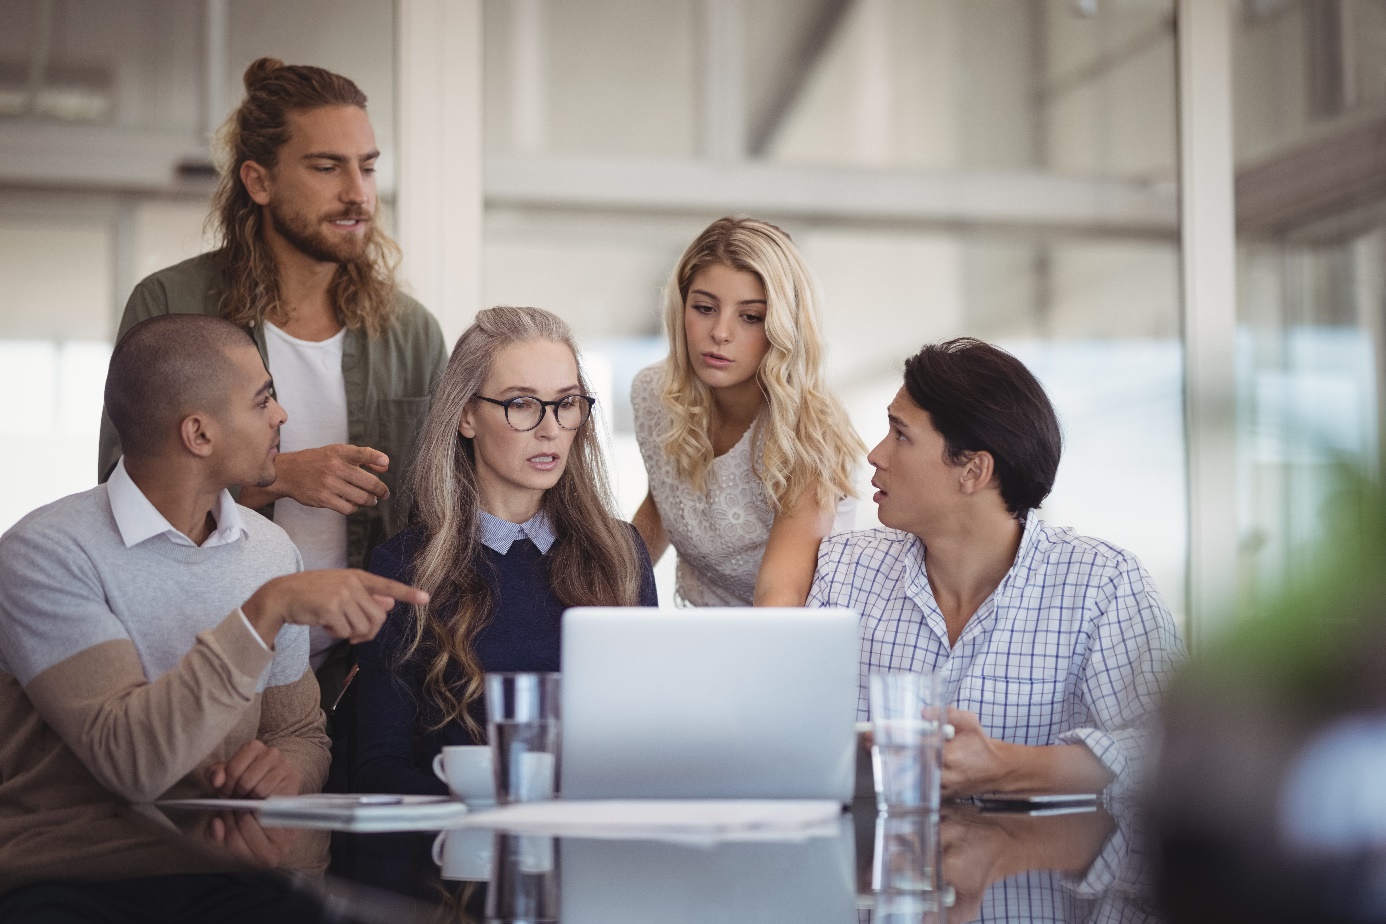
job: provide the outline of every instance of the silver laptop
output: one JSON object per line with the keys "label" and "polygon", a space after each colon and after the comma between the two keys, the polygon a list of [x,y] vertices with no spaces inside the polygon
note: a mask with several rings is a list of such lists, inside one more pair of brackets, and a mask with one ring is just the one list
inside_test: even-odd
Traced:
{"label": "silver laptop", "polygon": [[812,837],[798,843],[738,841],[709,844],[684,844],[649,841],[563,838],[559,845],[561,922],[568,924],[705,924],[712,922],[751,922],[755,924],[847,924],[856,921],[856,863],[852,824],[844,815],[835,836]]}
{"label": "silver laptop", "polygon": [[560,785],[563,798],[764,798],[852,800],[855,765],[855,717],[858,683],[858,617],[848,609],[650,608],[572,608],[563,615]]}

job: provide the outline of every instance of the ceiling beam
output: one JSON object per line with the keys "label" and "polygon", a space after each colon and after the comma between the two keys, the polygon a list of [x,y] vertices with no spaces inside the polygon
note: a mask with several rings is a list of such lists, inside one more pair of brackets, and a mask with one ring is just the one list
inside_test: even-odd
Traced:
{"label": "ceiling beam", "polygon": [[699,161],[582,159],[557,157],[509,158],[492,156],[486,161],[484,187],[487,207],[676,214],[745,213],[810,220],[827,220],[950,229],[1037,230],[1175,240],[1179,228],[1175,185],[1069,177],[1041,172],[932,171],[800,166],[756,163],[716,164]]}
{"label": "ceiling beam", "polygon": [[1298,143],[1238,170],[1236,180],[1237,229],[1239,237],[1260,238],[1295,236],[1338,238],[1357,233],[1379,220],[1382,206],[1386,204],[1386,108],[1341,119]]}
{"label": "ceiling beam", "polygon": [[850,0],[822,0],[814,11],[812,22],[794,53],[789,56],[770,94],[770,101],[764,112],[750,128],[748,150],[750,157],[763,157],[769,150],[811,75],[839,30],[851,5]]}

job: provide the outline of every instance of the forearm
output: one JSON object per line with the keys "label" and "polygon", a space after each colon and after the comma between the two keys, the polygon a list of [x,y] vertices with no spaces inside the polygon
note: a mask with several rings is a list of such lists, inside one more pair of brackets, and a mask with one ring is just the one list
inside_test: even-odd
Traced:
{"label": "forearm", "polygon": [[1115,827],[1112,817],[1103,810],[1050,817],[1038,817],[1019,815],[1007,820],[1014,848],[1002,864],[1003,876],[1010,876],[1033,870],[1056,870],[1077,878],[1085,874],[1102,849]]}
{"label": "forearm", "polygon": [[652,564],[656,564],[668,548],[670,542],[659,512],[651,495],[647,495],[631,521],[645,543]]}
{"label": "forearm", "polygon": [[331,743],[325,732],[325,719],[320,704],[320,693],[316,678],[311,670],[306,670],[301,678],[291,683],[267,688],[263,694],[260,726],[257,736],[263,743],[282,752],[300,771],[303,792],[319,792],[325,783],[331,759]]}
{"label": "forearm", "polygon": [[24,689],[42,716],[102,785],[132,802],[153,801],[203,761],[221,743],[254,700],[258,678],[272,657],[247,631],[238,614],[233,612],[219,626],[198,635],[195,645],[173,668],[149,683],[135,649],[128,639],[102,643],[60,662],[34,678]]}
{"label": "forearm", "polygon": [[753,598],[754,605],[765,607],[803,607],[811,590],[821,543],[831,530],[833,519],[832,509],[819,506],[812,494],[806,491],[792,511],[778,513],[771,529],[757,575]]}
{"label": "forearm", "polygon": [[758,576],[753,597],[753,605],[759,607],[801,607],[805,605],[812,583],[813,572],[810,568],[805,574],[779,574],[768,577],[763,570]]}
{"label": "forearm", "polygon": [[976,792],[991,791],[1009,793],[1042,792],[1100,793],[1115,777],[1085,745],[1073,744],[1034,746],[995,742],[999,759],[996,778],[985,782],[989,784],[972,790]]}

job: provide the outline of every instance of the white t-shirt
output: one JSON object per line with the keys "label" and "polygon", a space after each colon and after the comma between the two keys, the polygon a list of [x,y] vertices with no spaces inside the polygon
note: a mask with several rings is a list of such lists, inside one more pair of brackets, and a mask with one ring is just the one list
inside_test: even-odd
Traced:
{"label": "white t-shirt", "polygon": [[[273,377],[277,399],[288,415],[281,432],[280,452],[293,452],[349,441],[344,377],[341,366],[345,329],[323,341],[313,342],[296,339],[268,322],[265,327],[269,371]],[[305,506],[287,497],[275,501],[273,521],[287,532],[302,555],[305,570],[346,567],[347,537],[346,517],[330,509]],[[317,656],[337,640],[321,630],[311,633],[315,669],[321,660]]]}

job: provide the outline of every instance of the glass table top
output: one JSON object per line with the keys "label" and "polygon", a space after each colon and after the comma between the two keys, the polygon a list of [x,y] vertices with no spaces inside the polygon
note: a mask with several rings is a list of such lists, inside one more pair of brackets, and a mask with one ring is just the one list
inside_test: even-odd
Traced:
{"label": "glass table top", "polygon": [[[0,900],[0,921],[27,900],[59,890],[111,913],[114,920],[178,920],[196,906],[199,920],[524,921],[580,924],[747,922],[899,924],[906,922],[1155,920],[1143,861],[1127,814],[1099,809],[1051,815],[984,811],[971,804],[946,805],[939,815],[878,816],[873,805],[859,802],[833,823],[806,832],[765,830],[729,839],[659,840],[650,838],[554,836],[470,827],[441,830],[370,833],[264,824],[254,812],[164,811],[145,806],[121,810],[99,834],[121,850],[89,869],[0,870]],[[125,906],[149,915],[121,918],[115,912]]]}

